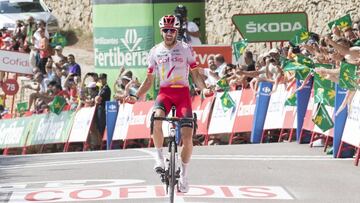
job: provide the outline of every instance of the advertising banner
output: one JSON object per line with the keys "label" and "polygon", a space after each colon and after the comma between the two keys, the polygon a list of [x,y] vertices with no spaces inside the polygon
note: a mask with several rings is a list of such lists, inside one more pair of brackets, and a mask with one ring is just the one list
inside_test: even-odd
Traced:
{"label": "advertising banner", "polygon": [[252,130],[253,120],[256,104],[256,97],[251,89],[243,89],[242,91],[241,98],[236,116],[233,132],[249,132]]}
{"label": "advertising banner", "polygon": [[[343,134],[344,129],[348,114],[348,107],[346,107],[343,111],[336,116],[335,115],[334,124],[334,128],[333,147],[333,157],[336,158],[337,156],[341,141]],[[335,88],[336,88],[335,105],[335,113],[337,112],[343,101],[345,97],[347,90],[342,88],[337,84]],[[349,149],[345,151],[341,155],[341,157],[350,157],[347,155],[351,154],[352,157],[352,153],[349,153]]]}
{"label": "advertising banner", "polygon": [[[302,90],[298,91],[297,92],[297,128],[296,135],[297,141],[298,143],[302,143],[303,140],[300,140],[300,134],[303,127],[304,120],[308,105],[311,92],[312,89],[313,79],[311,78]],[[301,83],[298,79],[297,82],[297,87],[301,86]]]}
{"label": "advertising banner", "polygon": [[216,54],[220,54],[224,56],[226,62],[228,63],[232,63],[232,50],[231,46],[227,46],[209,45],[203,45],[199,46],[193,46],[193,49],[195,54],[196,60],[200,68],[208,68],[209,66],[207,62],[210,56],[211,57],[215,57]]}
{"label": "advertising banner", "polygon": [[150,120],[153,110],[154,102],[152,101],[148,101],[150,102],[138,102],[133,105],[130,120],[128,123],[128,130],[127,134],[126,139],[149,139],[150,137]]}
{"label": "advertising banner", "polygon": [[107,139],[106,138],[107,144],[107,148],[109,151],[111,142],[112,139],[115,126],[116,119],[118,111],[118,102],[116,101],[106,101],[106,129],[107,129],[106,133]]}
{"label": "advertising banner", "polygon": [[268,130],[269,129],[279,129],[283,128],[283,126],[285,115],[285,106],[284,104],[287,98],[287,93],[285,89],[285,85],[281,84],[282,85],[279,85],[276,92],[275,92],[271,95],[268,107],[265,121],[264,125],[264,129]]}
{"label": "advertising banner", "polygon": [[8,51],[0,50],[0,71],[16,73],[27,74],[33,74],[32,67],[30,66],[29,59],[29,54],[25,53]]}
{"label": "advertising banner", "polygon": [[253,122],[251,134],[251,143],[260,143],[264,127],[264,123],[265,121],[268,108],[268,106],[270,99],[270,93],[272,90],[272,83],[266,82],[262,82],[259,84],[259,88],[256,99],[256,105],[255,109]]}
{"label": "advertising banner", "polygon": [[199,134],[205,135],[208,134],[208,128],[212,105],[215,98],[216,97],[209,97],[201,98],[201,96],[196,96],[192,98],[192,108],[194,113],[196,113],[197,117],[197,123],[198,127],[196,133]]}
{"label": "advertising banner", "polygon": [[238,110],[242,92],[240,91],[233,91],[229,93],[232,99],[235,103],[235,106],[234,106],[226,111],[225,112],[220,99],[223,94],[224,93],[217,93],[216,96],[211,117],[210,124],[208,132],[208,134],[232,133],[237,111]]}
{"label": "advertising banner", "polygon": [[[296,106],[289,106],[287,105],[283,108],[285,108],[285,115],[283,124],[283,128],[286,129],[296,128],[296,121],[295,123],[296,117]],[[295,85],[290,88],[290,89],[286,91],[287,97],[288,99],[291,96],[296,88]]]}
{"label": "advertising banner", "polygon": [[0,149],[9,148],[22,147],[25,145],[26,139],[29,133],[31,126],[32,119],[30,117],[26,117],[24,118],[8,119],[4,119],[0,120]]}
{"label": "advertising banner", "polygon": [[95,111],[95,107],[84,107],[77,111],[74,119],[73,126],[71,130],[68,142],[70,143],[73,142],[85,142],[87,139],[92,122],[94,115]]}
{"label": "advertising banner", "polygon": [[357,91],[352,101],[350,111],[349,111],[344,130],[343,132],[342,141],[353,146],[359,147],[360,145],[360,92],[358,91]]}
{"label": "advertising banner", "polygon": [[304,12],[285,12],[283,13],[266,13],[244,14],[237,14],[232,17],[232,21],[235,26],[238,30],[244,39],[246,39],[250,42],[266,42],[283,41],[287,41],[294,37],[297,32],[303,28],[307,29],[308,23],[307,14]]}
{"label": "advertising banner", "polygon": [[58,115],[53,113],[49,113],[44,115],[32,115],[33,123],[32,128],[26,146],[44,144],[59,143],[65,143],[68,139],[69,134],[71,129],[72,119],[75,112],[69,111],[65,111]]}
{"label": "advertising banner", "polygon": [[116,123],[112,140],[123,140],[127,138],[128,131],[131,118],[132,114],[133,104],[125,103],[120,105],[119,106],[118,114],[117,116]]}

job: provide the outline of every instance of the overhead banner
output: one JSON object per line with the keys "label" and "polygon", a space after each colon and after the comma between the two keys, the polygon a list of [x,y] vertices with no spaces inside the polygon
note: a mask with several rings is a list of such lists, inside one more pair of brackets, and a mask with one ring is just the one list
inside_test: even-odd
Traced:
{"label": "overhead banner", "polygon": [[32,67],[30,66],[29,59],[29,54],[25,53],[8,51],[0,50],[0,71],[7,72],[17,73],[26,74],[33,74]]}
{"label": "overhead banner", "polygon": [[25,118],[7,119],[0,119],[0,149],[9,148],[13,148],[22,147],[24,146],[31,127],[32,118],[28,117],[23,117]]}
{"label": "overhead banner", "polygon": [[29,136],[27,140],[27,146],[34,145],[46,144],[59,143],[65,143],[68,139],[69,134],[71,129],[72,120],[74,113],[73,111],[65,111],[58,115],[53,113],[51,113],[40,115],[32,115],[33,122],[31,131]]}
{"label": "overhead banner", "polygon": [[206,68],[210,67],[209,66],[207,62],[210,57],[214,57],[218,54],[220,54],[225,57],[224,58],[226,63],[232,63],[232,50],[231,46],[210,45],[209,45],[203,45],[199,46],[193,46],[193,48],[195,55],[196,61],[199,67]]}
{"label": "overhead banner", "polygon": [[251,143],[260,143],[264,127],[264,123],[265,121],[268,108],[268,106],[270,99],[270,93],[272,90],[272,83],[268,82],[262,82],[259,84],[259,88],[256,99],[256,105],[254,114],[254,118],[252,127],[251,136]]}
{"label": "overhead banner", "polygon": [[95,110],[96,107],[84,107],[77,111],[76,113],[73,126],[71,130],[68,142],[70,143],[73,142],[85,142],[87,139],[92,122],[94,116]]}
{"label": "overhead banner", "polygon": [[232,132],[236,116],[236,113],[238,109],[241,97],[241,91],[231,91],[233,92],[229,92],[229,94],[235,103],[235,105],[231,108],[226,111],[224,111],[221,101],[221,96],[225,93],[217,93],[211,117],[210,124],[208,132],[208,134],[233,133]]}
{"label": "overhead banner", "polygon": [[241,98],[236,116],[233,132],[251,132],[253,123],[253,119],[256,105],[256,97],[251,89],[243,89],[242,91]]}
{"label": "overhead banner", "polygon": [[290,40],[301,28],[307,29],[308,23],[307,14],[304,12],[284,12],[282,13],[266,13],[244,14],[237,14],[232,17],[232,21],[235,26],[238,30],[244,39],[246,39],[250,42],[265,42],[286,41]]}

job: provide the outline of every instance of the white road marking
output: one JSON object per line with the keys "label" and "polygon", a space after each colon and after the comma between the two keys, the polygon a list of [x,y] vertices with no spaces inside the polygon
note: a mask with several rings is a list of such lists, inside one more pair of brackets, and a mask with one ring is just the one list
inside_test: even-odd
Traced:
{"label": "white road marking", "polygon": [[[141,161],[148,160],[154,160],[155,153],[148,150],[135,150],[137,151],[141,151],[151,156],[138,156],[118,157],[106,158],[88,159],[84,160],[84,159],[65,161],[52,161],[32,163],[9,165],[6,166],[4,162],[0,169],[1,170],[24,169],[28,168],[47,167],[54,167],[71,165],[92,164],[102,163],[123,162]],[[353,160],[353,158],[335,159],[330,156],[313,156],[303,155],[305,156],[297,155],[193,155],[192,158],[194,160],[225,160],[248,161],[348,161]],[[21,161],[27,161],[26,159]]]}

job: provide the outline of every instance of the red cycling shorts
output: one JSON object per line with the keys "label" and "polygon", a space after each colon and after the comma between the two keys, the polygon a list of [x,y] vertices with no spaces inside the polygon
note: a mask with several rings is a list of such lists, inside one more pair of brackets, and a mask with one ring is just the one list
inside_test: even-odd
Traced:
{"label": "red cycling shorts", "polygon": [[161,109],[165,112],[166,116],[170,111],[173,104],[176,108],[176,117],[183,118],[181,117],[186,117],[191,118],[192,116],[192,108],[191,103],[190,92],[188,87],[180,86],[171,86],[169,87],[160,87],[159,93],[156,99],[155,104],[155,109]]}

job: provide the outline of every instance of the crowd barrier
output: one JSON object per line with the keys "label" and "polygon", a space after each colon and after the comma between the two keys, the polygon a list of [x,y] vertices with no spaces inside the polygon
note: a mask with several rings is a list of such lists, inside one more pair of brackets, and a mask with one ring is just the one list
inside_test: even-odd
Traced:
{"label": "crowd barrier", "polygon": [[[251,132],[251,143],[263,143],[266,136],[265,132],[269,130],[280,129],[278,142],[283,140],[283,130],[287,130],[290,142],[295,129],[301,135],[295,139],[300,143],[308,134],[310,143],[317,139],[326,137],[326,148],[332,139],[336,148],[335,138],[333,129],[323,133],[312,121],[315,108],[313,90],[308,89],[310,97],[308,104],[305,108],[302,126],[299,127],[298,107],[284,105],[286,100],[294,90],[295,86],[286,89],[284,85],[280,85],[275,93],[270,94],[272,87],[262,83],[256,96],[250,89],[229,92],[235,102],[235,106],[225,112],[222,106],[220,98],[224,94],[220,92],[211,97],[203,98],[196,96],[192,98],[192,107],[198,118],[198,127],[197,134],[205,136],[205,144],[207,144],[210,135],[225,134],[230,135],[229,144],[231,144],[236,133]],[[0,120],[0,149],[4,150],[3,154],[7,154],[9,149],[16,148],[22,149],[22,153],[26,154],[26,149],[31,146],[43,146],[49,144],[64,144],[64,151],[68,151],[70,143],[83,143],[85,151],[87,147],[89,132],[94,122],[95,107],[86,107],[76,112],[70,111],[65,111],[58,115],[50,113],[12,119],[6,119]],[[111,149],[114,141],[124,141],[124,149],[127,142],[136,139],[148,139],[150,147],[151,140],[150,133],[150,119],[154,102],[150,101],[131,104],[118,104],[114,102],[108,102],[106,107],[107,113],[107,127],[102,140],[108,143],[106,148]],[[341,153],[347,150],[350,146],[356,149],[356,155],[355,164],[358,165],[360,142],[360,92],[356,92],[348,115],[339,121],[334,115],[335,110],[331,107],[326,107],[330,115],[333,115],[336,127],[343,123],[343,132],[334,157],[342,157]],[[165,138],[168,134],[167,125],[165,121],[163,126]]]}

